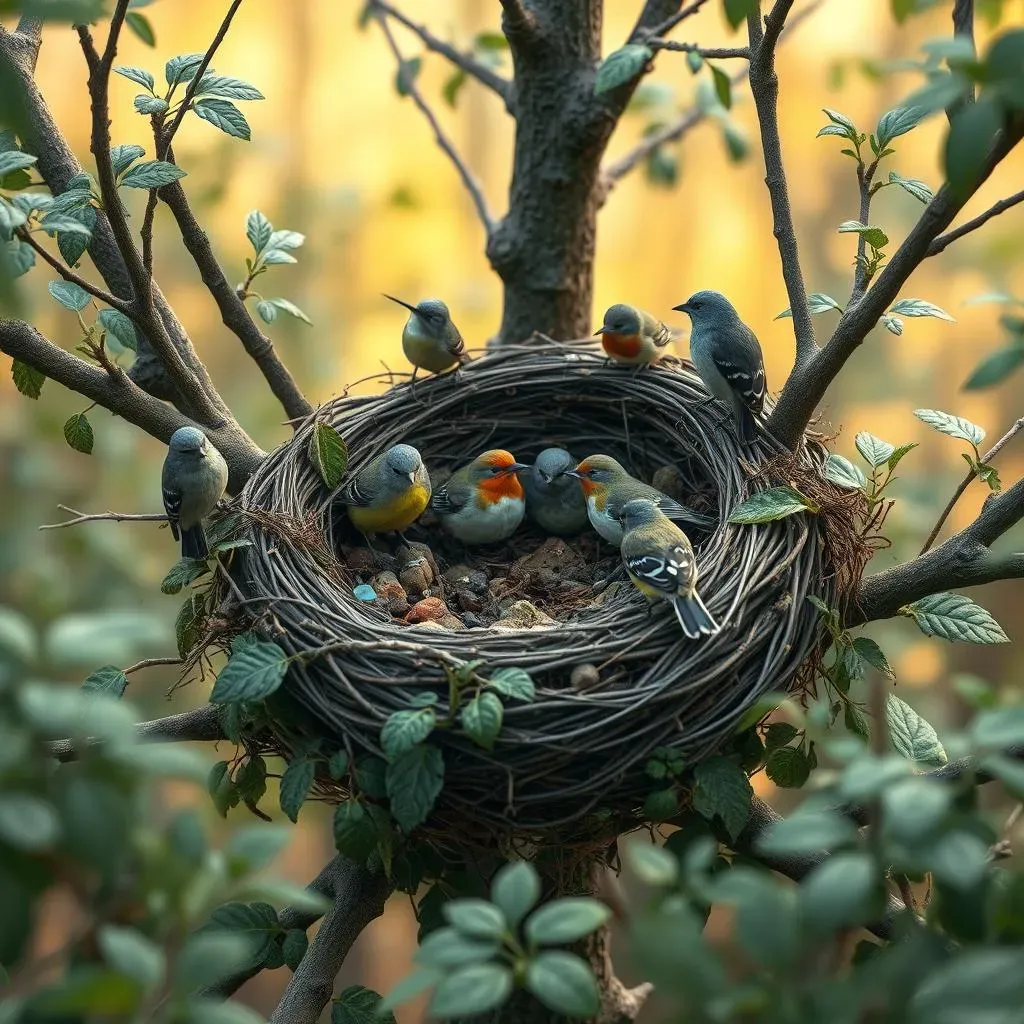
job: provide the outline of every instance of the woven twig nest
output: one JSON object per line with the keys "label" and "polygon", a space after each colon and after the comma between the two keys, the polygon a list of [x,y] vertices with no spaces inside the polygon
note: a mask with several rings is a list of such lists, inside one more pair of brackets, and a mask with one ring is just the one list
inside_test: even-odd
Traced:
{"label": "woven twig nest", "polygon": [[[477,660],[482,679],[510,666],[527,670],[537,687],[533,703],[507,702],[501,731],[491,752],[475,744],[456,724],[435,731],[429,740],[443,751],[446,781],[430,820],[440,826],[456,821],[485,832],[507,830],[536,835],[585,833],[587,815],[636,821],[651,784],[643,765],[656,747],[676,748],[690,764],[720,748],[748,709],[767,691],[791,690],[803,684],[802,666],[821,643],[818,614],[808,594],[839,606],[850,555],[835,538],[855,534],[859,504],[821,478],[822,446],[813,443],[783,463],[769,440],[760,441],[759,461],[741,451],[689,364],[674,359],[640,373],[606,363],[593,347],[548,345],[504,349],[471,362],[460,379],[420,381],[414,401],[404,383],[379,396],[335,399],[316,416],[335,427],[348,444],[350,472],[398,441],[416,445],[432,473],[453,469],[488,447],[505,447],[525,462],[546,446],[561,445],[580,458],[598,451],[612,454],[643,480],[667,464],[678,466],[696,504],[721,518],[713,533],[694,536],[703,599],[724,628],[717,636],[697,642],[684,639],[667,604],[650,613],[645,598],[625,584],[546,627],[510,631],[488,628],[449,631],[406,625],[352,594],[358,580],[336,554],[355,539],[308,455],[312,421],[266,460],[244,489],[239,505],[250,515],[252,546],[240,549],[233,573],[248,612],[290,654],[315,653],[292,662],[283,690],[307,712],[303,721],[354,759],[379,752],[384,721],[428,690],[436,694],[439,721],[448,714],[450,672]],[[730,511],[753,490],[790,480],[824,510],[754,526],[727,524]],[[581,664],[598,669],[586,690],[572,686],[572,670]],[[343,798],[345,786],[327,781],[320,790]],[[539,544],[526,533],[511,543]]]}

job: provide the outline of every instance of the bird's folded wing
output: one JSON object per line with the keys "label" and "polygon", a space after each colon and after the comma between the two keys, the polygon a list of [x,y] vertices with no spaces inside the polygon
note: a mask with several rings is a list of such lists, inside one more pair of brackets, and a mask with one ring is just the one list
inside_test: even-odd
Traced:
{"label": "bird's folded wing", "polygon": [[179,539],[178,527],[180,516],[182,498],[181,493],[165,484],[162,488],[162,495],[164,507],[169,521],[174,538]]}
{"label": "bird's folded wing", "polygon": [[465,507],[471,493],[467,486],[457,481],[449,481],[433,492],[430,504],[431,510],[438,515],[448,515],[456,513]]}
{"label": "bird's folded wing", "polygon": [[696,526],[710,529],[716,525],[716,519],[706,515],[698,513],[667,496],[663,496],[658,500],[658,505],[662,512],[670,519],[690,523]]}
{"label": "bird's folded wing", "polygon": [[753,333],[747,328],[741,344],[727,346],[720,344],[712,351],[712,357],[719,371],[747,408],[756,413],[762,412],[766,391],[766,379],[760,347]]}
{"label": "bird's folded wing", "polygon": [[460,333],[453,326],[452,334],[448,340],[448,349],[451,354],[456,357],[462,357],[465,353],[465,348],[464,341]]}
{"label": "bird's folded wing", "polygon": [[340,498],[345,505],[356,507],[371,507],[376,495],[376,490],[367,479],[365,472],[354,477],[345,485],[340,493]]}
{"label": "bird's folded wing", "polygon": [[660,348],[665,346],[674,340],[674,335],[668,326],[663,323],[659,323],[653,335],[653,340],[656,347]]}
{"label": "bird's folded wing", "polygon": [[681,545],[672,545],[659,554],[649,554],[626,557],[625,562],[628,571],[640,581],[657,590],[667,593],[676,593],[684,583],[688,581],[693,571],[693,558],[691,553]]}

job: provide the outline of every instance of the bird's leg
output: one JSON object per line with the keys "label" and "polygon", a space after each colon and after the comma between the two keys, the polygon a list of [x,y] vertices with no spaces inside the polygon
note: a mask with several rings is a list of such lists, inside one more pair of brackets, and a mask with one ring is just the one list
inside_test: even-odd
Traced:
{"label": "bird's leg", "polygon": [[364,534],[364,539],[370,552],[373,557],[375,567],[378,565],[383,564],[381,561],[380,554],[374,547],[370,539],[370,534]]}

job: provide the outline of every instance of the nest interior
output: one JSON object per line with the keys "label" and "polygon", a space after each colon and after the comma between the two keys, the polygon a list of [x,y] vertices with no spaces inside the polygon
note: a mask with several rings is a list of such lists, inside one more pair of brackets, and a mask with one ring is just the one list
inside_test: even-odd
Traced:
{"label": "nest interior", "polygon": [[[439,720],[448,713],[450,672],[475,660],[479,679],[507,666],[526,669],[537,687],[532,703],[507,701],[500,735],[490,752],[474,744],[458,726],[436,730],[429,740],[443,750],[446,780],[430,821],[536,834],[585,828],[588,816],[636,817],[651,786],[643,767],[656,747],[678,749],[689,764],[716,751],[760,695],[801,685],[801,667],[820,644],[818,613],[806,597],[814,593],[834,607],[842,603],[844,578],[860,576],[836,538],[855,535],[859,506],[820,476],[824,447],[810,442],[798,457],[782,456],[768,437],[758,442],[756,457],[742,450],[688,363],[671,359],[648,371],[608,365],[592,346],[545,346],[505,348],[469,363],[459,379],[441,378],[418,382],[414,399],[405,382],[376,397],[340,397],[318,411],[347,441],[351,473],[392,443],[416,445],[432,473],[453,469],[489,447],[507,448],[524,462],[554,444],[581,458],[596,452],[610,453],[645,481],[668,464],[677,467],[696,506],[719,517],[717,529],[692,536],[699,564],[699,591],[723,630],[698,642],[685,640],[668,605],[649,611],[647,601],[629,585],[611,586],[598,597],[571,605],[560,620],[527,629],[471,628],[457,631],[405,624],[353,595],[354,574],[341,555],[354,539],[307,455],[312,421],[266,460],[239,498],[251,521],[252,546],[240,549],[232,572],[249,616],[297,658],[285,686],[320,736],[346,748],[352,758],[380,753],[380,731],[386,719],[428,689],[436,694]],[[752,490],[792,481],[821,506],[822,515],[795,515],[755,526],[727,524],[728,512]],[[527,531],[500,557],[481,549],[481,559],[521,557],[544,539]],[[586,686],[573,685],[572,673],[585,665]]]}

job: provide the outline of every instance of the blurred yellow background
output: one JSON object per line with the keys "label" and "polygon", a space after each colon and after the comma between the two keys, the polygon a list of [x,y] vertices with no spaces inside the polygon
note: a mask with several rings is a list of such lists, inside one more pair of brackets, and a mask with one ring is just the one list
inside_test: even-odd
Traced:
{"label": "blurred yellow background", "polygon": [[[266,330],[312,401],[319,404],[385,365],[405,373],[399,340],[404,314],[379,294],[445,298],[470,348],[483,345],[499,325],[501,289],[483,254],[483,234],[468,198],[412,101],[395,94],[395,63],[377,26],[357,30],[358,2],[246,0],[215,60],[216,70],[257,84],[267,100],[241,104],[252,127],[252,144],[231,139],[196,118],[187,117],[175,143],[178,162],[190,172],[183,183],[232,281],[244,278],[246,213],[258,206],[275,224],[308,235],[295,266],[275,267],[256,284],[265,295],[289,297],[309,314],[313,328],[281,315]],[[95,524],[39,534],[37,525],[61,519],[58,502],[83,510],[158,511],[161,445],[100,410],[90,413],[97,437],[92,458],[66,448],[60,425],[88,403],[49,381],[37,403],[17,395],[4,367],[0,387],[0,602],[20,609],[42,630],[72,613],[79,643],[53,636],[40,673],[77,682],[100,663],[171,654],[178,599],[160,595],[158,582],[177,555],[169,533],[147,524]],[[838,431],[837,451],[854,458],[853,434],[867,429],[893,443],[919,441],[922,447],[904,462],[886,532],[894,546],[877,556],[873,569],[913,554],[964,471],[960,442],[938,435],[912,416],[915,407],[937,407],[975,420],[995,440],[1022,410],[1020,374],[997,391],[962,393],[959,388],[982,355],[1003,344],[996,306],[963,304],[978,293],[999,290],[1024,296],[1024,206],[925,263],[902,295],[935,301],[957,320],[907,319],[902,338],[876,328],[828,396],[822,427]],[[645,307],[676,326],[689,327],[671,308],[700,287],[726,291],[762,341],[771,390],[780,389],[793,359],[791,321],[772,318],[788,305],[775,246],[752,105],[740,85],[734,114],[752,142],[748,160],[732,164],[714,123],[696,126],[680,146],[681,182],[671,190],[650,185],[641,167],[614,190],[600,216],[594,323],[608,304],[624,301]],[[836,138],[815,139],[825,105],[844,112],[864,131],[921,82],[913,73],[873,79],[859,64],[911,56],[923,40],[950,32],[942,11],[895,27],[888,2],[829,0],[779,47],[780,122],[807,287],[845,301],[851,285],[854,236],[836,234],[837,224],[858,215],[854,169]],[[157,213],[156,276],[241,422],[268,450],[288,437],[282,414],[237,340],[223,326],[165,208]],[[1002,684],[1024,668],[1017,648],[954,648],[899,621],[873,627],[897,671],[901,692],[941,727],[955,725],[964,709],[948,681],[965,670]],[[514,127],[496,97],[469,81],[454,112],[439,96],[450,70],[443,58],[425,54],[420,86],[482,182],[493,210],[504,213]],[[206,48],[228,5],[194,0],[164,0],[145,9],[158,35],[155,52],[126,32],[118,62],[150,68],[160,82],[167,57]],[[46,30],[38,71],[40,87],[79,157],[89,166],[86,71],[72,30]],[[356,981],[385,991],[406,971],[416,935],[407,903],[396,897],[347,962],[339,987]],[[465,49],[479,31],[498,29],[498,5],[471,0],[405,0],[402,10]],[[695,83],[682,54],[662,53],[652,79],[670,88],[664,110],[626,113],[611,143],[609,159],[628,151],[650,121],[693,104]],[[938,116],[898,141],[885,166],[938,187],[944,119]],[[282,870],[299,882],[308,880],[332,852],[328,814],[307,808]],[[46,335],[69,348],[77,339],[75,318],[46,296],[47,268],[38,266],[23,282],[32,319]],[[163,700],[174,674],[155,671],[134,676],[128,696],[151,716],[203,701],[207,692],[193,685]],[[152,147],[148,119],[133,112],[134,84],[116,76],[112,83],[113,140]],[[898,243],[923,207],[894,187],[878,194],[871,218]],[[710,3],[674,35],[706,46],[735,45],[717,3]],[[977,594],[1015,640],[1022,640],[1018,584],[1004,582]],[[1024,154],[1017,152],[970,203],[969,217],[1020,186]],[[627,39],[641,0],[609,0],[603,52],[613,51]],[[112,653],[100,612],[149,612],[148,622]],[[267,1013],[287,979],[285,968],[251,982],[243,996]],[[985,494],[975,484],[950,518],[954,527],[968,523]],[[998,460],[1004,481],[1024,473],[1024,443]],[[395,34],[407,58],[423,48],[398,25]],[[825,340],[838,314],[815,317],[819,340]],[[1024,22],[1024,4],[1010,2],[1009,21]],[[398,1020],[419,1020],[415,1007]]]}

